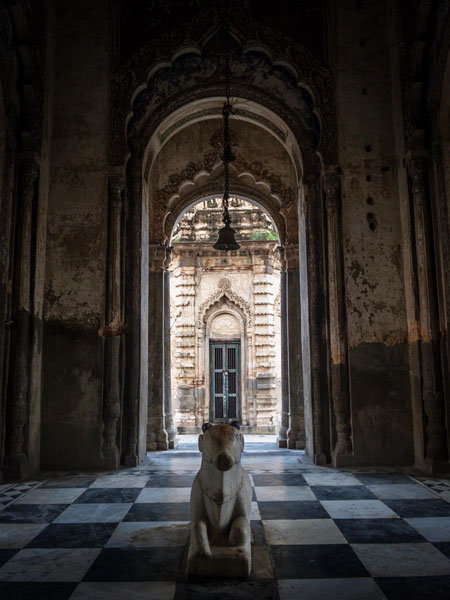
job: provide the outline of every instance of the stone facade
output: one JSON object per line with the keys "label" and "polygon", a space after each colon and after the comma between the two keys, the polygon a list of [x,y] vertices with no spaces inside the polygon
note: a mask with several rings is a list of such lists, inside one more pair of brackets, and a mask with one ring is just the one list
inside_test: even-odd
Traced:
{"label": "stone facade", "polygon": [[278,431],[281,408],[281,360],[280,356],[279,261],[276,249],[278,245],[277,236],[270,221],[261,209],[240,199],[232,198],[230,212],[234,229],[241,247],[231,259],[212,247],[221,221],[220,199],[213,198],[197,205],[183,216],[173,234],[173,257],[171,265],[171,368],[175,423],[182,432],[199,431],[203,422],[215,419],[211,407],[210,355],[210,341],[237,341],[240,346],[240,415],[244,430],[263,433]]}

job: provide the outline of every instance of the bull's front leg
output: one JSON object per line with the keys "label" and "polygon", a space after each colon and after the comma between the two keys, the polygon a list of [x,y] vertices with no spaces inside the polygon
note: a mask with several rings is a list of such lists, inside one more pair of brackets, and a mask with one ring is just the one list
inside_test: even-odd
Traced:
{"label": "bull's front leg", "polygon": [[209,542],[207,529],[207,525],[205,521],[201,519],[196,520],[191,522],[191,532],[192,540],[194,547],[194,554],[198,555],[207,556],[211,556],[211,551]]}
{"label": "bull's front leg", "polygon": [[229,541],[230,545],[235,546],[241,546],[245,545],[250,538],[250,524],[248,518],[243,516],[235,518],[232,523],[229,535]]}

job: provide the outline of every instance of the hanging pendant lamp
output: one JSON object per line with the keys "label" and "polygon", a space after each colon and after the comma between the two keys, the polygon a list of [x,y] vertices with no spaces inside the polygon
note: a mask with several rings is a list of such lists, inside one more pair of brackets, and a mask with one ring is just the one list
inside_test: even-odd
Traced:
{"label": "hanging pendant lamp", "polygon": [[239,249],[240,245],[235,241],[235,231],[231,226],[231,219],[228,208],[229,202],[229,164],[237,158],[232,153],[229,129],[229,117],[232,112],[232,107],[230,101],[230,76],[229,57],[227,54],[225,67],[226,83],[226,101],[223,106],[222,112],[223,116],[223,153],[221,158],[223,162],[224,178],[224,191],[222,199],[223,221],[225,226],[219,230],[219,236],[217,241],[213,247],[218,250],[226,251]]}

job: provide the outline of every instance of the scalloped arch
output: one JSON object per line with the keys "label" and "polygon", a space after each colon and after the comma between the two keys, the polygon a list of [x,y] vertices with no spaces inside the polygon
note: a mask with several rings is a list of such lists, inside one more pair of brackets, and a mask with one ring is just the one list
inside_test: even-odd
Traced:
{"label": "scalloped arch", "polygon": [[[190,27],[173,32],[169,45],[167,39],[148,44],[115,73],[112,91],[111,150],[113,165],[124,166],[130,152],[142,155],[143,147],[157,125],[169,114],[189,101],[223,93],[223,76],[211,56],[201,53],[207,39],[211,38],[217,24],[211,16],[199,27],[193,22]],[[288,123],[302,147],[309,148],[311,163],[316,149],[320,152],[326,162],[333,162],[336,148],[336,136],[333,83],[330,71],[302,46],[259,24],[233,22],[230,26],[233,33],[240,41],[242,49],[241,62],[235,61],[231,93],[248,100],[254,99],[271,109]],[[191,72],[182,71],[182,79],[176,76],[178,66],[192,61]],[[270,70],[271,81],[267,75]]]}
{"label": "scalloped arch", "polygon": [[220,304],[222,298],[226,298],[233,304],[239,308],[243,316],[243,321],[244,329],[252,326],[253,319],[249,303],[244,300],[241,296],[229,289],[219,289],[213,293],[204,301],[203,301],[198,310],[197,325],[199,329],[206,325],[207,312],[214,306]]}

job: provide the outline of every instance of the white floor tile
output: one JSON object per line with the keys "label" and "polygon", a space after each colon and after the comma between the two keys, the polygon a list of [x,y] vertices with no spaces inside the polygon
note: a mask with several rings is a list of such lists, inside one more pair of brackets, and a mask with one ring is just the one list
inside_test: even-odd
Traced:
{"label": "white floor tile", "polygon": [[297,520],[267,520],[263,521],[264,527],[269,545],[295,545],[318,544],[347,544],[346,540],[332,519],[301,519]]}
{"label": "white floor tile", "polygon": [[0,523],[0,549],[20,549],[25,546],[44,529],[47,527],[47,523],[41,524],[7,523]]}
{"label": "white floor tile", "polygon": [[144,488],[151,476],[132,475],[118,474],[108,475],[99,477],[91,484],[90,488]]}
{"label": "white floor tile", "polygon": [[105,547],[138,548],[151,547],[174,546],[184,546],[187,540],[189,529],[189,522],[121,522],[117,527],[108,541]]}
{"label": "white floor tile", "polygon": [[80,496],[86,489],[80,488],[59,488],[45,489],[39,488],[30,491],[17,500],[15,504],[70,504]]}
{"label": "white floor tile", "polygon": [[325,509],[332,518],[398,518],[398,515],[394,512],[380,500],[333,500],[327,501],[323,500],[321,503]]}
{"label": "white floor tile", "polygon": [[103,504],[75,504],[71,505],[52,522],[57,523],[97,523],[120,522],[131,508],[132,503],[107,503]]}
{"label": "white floor tile", "polygon": [[450,517],[428,517],[424,518],[406,518],[405,520],[430,542],[450,542]]}
{"label": "white floor tile", "polygon": [[360,485],[362,484],[355,476],[351,474],[333,471],[324,471],[326,472],[314,473],[305,473],[304,478],[310,486],[317,486],[324,485],[329,486]]}
{"label": "white floor tile", "polygon": [[156,488],[144,488],[139,494],[135,502],[138,503],[154,503],[177,502],[189,502],[190,498],[191,488]]}
{"label": "white floor tile", "polygon": [[308,486],[262,486],[255,488],[256,496],[258,501],[311,501],[318,500]]}

